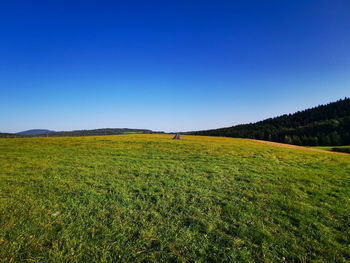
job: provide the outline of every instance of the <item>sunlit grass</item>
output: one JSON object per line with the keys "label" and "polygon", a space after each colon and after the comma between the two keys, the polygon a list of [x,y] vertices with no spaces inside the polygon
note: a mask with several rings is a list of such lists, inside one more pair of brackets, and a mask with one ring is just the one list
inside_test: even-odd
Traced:
{"label": "sunlit grass", "polygon": [[32,138],[0,139],[0,261],[6,262],[240,262],[350,262],[350,156],[275,147],[248,140],[211,137],[183,136],[183,140],[174,141],[170,135],[120,135],[116,136],[57,138]]}

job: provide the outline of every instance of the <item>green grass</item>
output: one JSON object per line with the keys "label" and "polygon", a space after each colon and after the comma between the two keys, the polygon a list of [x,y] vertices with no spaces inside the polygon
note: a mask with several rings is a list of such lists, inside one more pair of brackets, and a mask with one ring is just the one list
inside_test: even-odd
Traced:
{"label": "green grass", "polygon": [[335,152],[350,153],[350,146],[316,146],[318,147],[313,147],[313,148],[329,151]]}
{"label": "green grass", "polygon": [[350,262],[350,156],[271,146],[249,140],[226,138],[183,136],[183,140],[175,141],[168,135],[121,135],[114,136],[63,138],[22,138],[0,139],[0,262],[248,262]]}

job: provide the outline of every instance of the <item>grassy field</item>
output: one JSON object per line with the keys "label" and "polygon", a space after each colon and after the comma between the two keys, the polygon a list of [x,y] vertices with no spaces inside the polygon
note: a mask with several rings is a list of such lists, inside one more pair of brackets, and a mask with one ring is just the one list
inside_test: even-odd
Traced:
{"label": "grassy field", "polygon": [[266,262],[350,262],[350,156],[294,149],[288,149],[247,140],[227,138],[185,136],[179,141],[171,140],[171,135],[121,135],[117,136],[55,138],[22,138],[0,139],[0,262]]}
{"label": "grassy field", "polygon": [[312,147],[314,148],[328,151],[336,152],[349,153],[350,155],[350,146],[320,146],[316,147]]}

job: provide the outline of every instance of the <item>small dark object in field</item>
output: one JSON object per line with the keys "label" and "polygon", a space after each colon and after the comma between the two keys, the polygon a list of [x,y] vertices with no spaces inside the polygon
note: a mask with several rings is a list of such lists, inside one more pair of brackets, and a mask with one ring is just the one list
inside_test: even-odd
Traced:
{"label": "small dark object in field", "polygon": [[180,134],[176,134],[173,138],[173,140],[180,140],[181,138]]}

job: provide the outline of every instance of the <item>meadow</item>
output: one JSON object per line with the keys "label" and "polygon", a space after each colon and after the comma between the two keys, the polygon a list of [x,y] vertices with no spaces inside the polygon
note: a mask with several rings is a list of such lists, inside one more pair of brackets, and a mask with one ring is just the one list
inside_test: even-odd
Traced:
{"label": "meadow", "polygon": [[89,137],[33,138],[0,138],[0,262],[350,262],[350,155],[285,148],[245,139],[193,136],[183,136],[183,140],[173,141],[171,135],[125,135]]}

